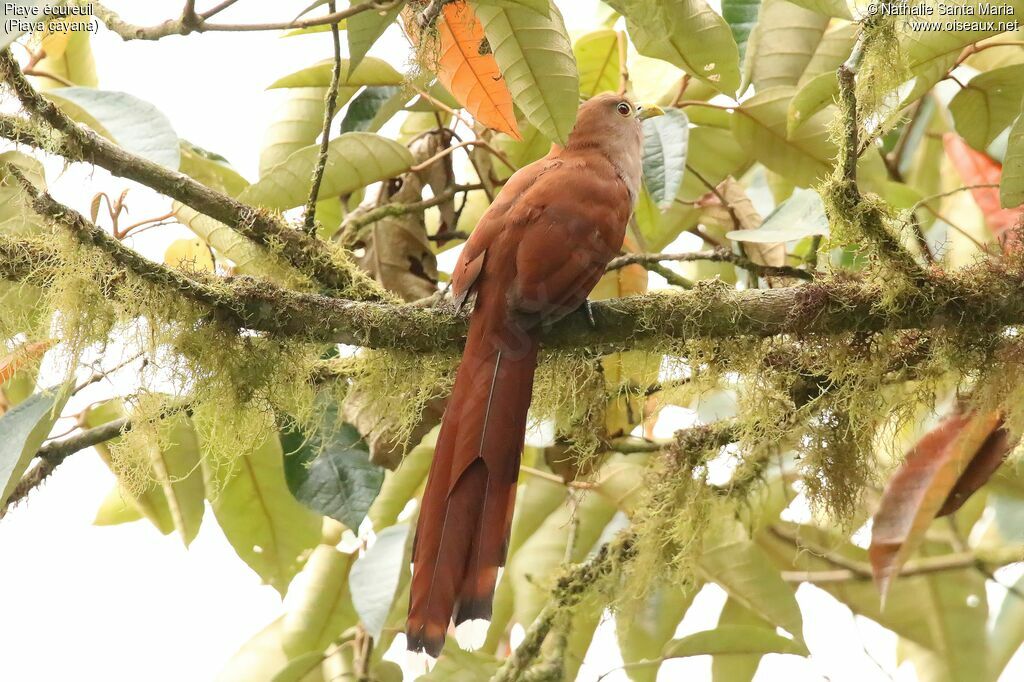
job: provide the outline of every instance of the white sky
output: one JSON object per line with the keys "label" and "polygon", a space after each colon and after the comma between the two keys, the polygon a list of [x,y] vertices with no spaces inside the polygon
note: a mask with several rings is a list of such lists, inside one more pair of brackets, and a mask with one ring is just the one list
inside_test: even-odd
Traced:
{"label": "white sky", "polygon": [[[283,611],[279,597],[235,556],[210,514],[188,552],[176,536],[162,537],[146,522],[101,528],[90,525],[97,507],[115,480],[94,453],[82,452],[67,460],[45,486],[0,523],[0,679],[20,682],[84,680],[168,682],[211,680],[236,649]],[[127,91],[154,104],[169,117],[180,137],[227,157],[250,180],[255,179],[261,139],[281,93],[263,90],[274,79],[330,55],[328,34],[286,39],[263,33],[212,34],[125,43],[105,30],[93,42],[102,88]],[[861,682],[891,679],[861,651],[864,641],[881,665],[898,680],[914,679],[905,666],[895,673],[894,638],[869,621],[856,619],[822,591],[806,586],[799,591],[812,658],[766,656],[759,671],[758,680]],[[115,195],[131,183],[80,167],[64,172],[59,162],[48,163],[50,185],[57,197],[86,213],[92,194],[102,189]],[[285,20],[295,15],[308,1],[275,2],[244,0],[218,19],[256,21]],[[579,680],[591,681],[620,664],[612,625],[601,625]],[[127,20],[142,24],[156,23],[181,12],[179,0],[113,1],[107,3]],[[708,587],[691,608],[678,634],[714,627],[725,594]],[[659,680],[710,680],[710,659],[703,657],[664,665]],[[168,226],[130,243],[157,260],[171,240],[191,234],[181,228]],[[167,201],[136,187],[130,196],[131,220],[166,212]],[[409,48],[394,28],[372,52],[403,69]],[[572,29],[588,29],[593,2],[558,1]],[[1024,679],[1024,660],[1016,660],[1003,679]],[[109,392],[109,385],[79,397],[82,404]],[[668,416],[658,427],[669,433],[679,420]],[[622,671],[606,676],[608,682],[626,680]]]}

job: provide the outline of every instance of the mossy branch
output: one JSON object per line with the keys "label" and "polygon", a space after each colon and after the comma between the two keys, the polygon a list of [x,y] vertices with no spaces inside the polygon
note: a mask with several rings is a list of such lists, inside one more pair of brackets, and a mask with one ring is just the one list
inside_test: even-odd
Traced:
{"label": "mossy branch", "polygon": [[[183,174],[137,156],[102,138],[90,130],[78,125],[31,86],[9,50],[0,51],[0,75],[12,88],[27,111],[33,116],[47,123],[65,137],[59,146],[49,145],[42,148],[59,154],[70,161],[88,162],[103,168],[115,175],[133,180],[149,187],[227,225],[232,229],[261,246],[273,250],[294,267],[329,288],[340,291],[346,290],[353,281],[353,271],[339,265],[322,243],[291,227],[272,213],[250,206],[206,186]],[[7,118],[2,132],[16,133],[19,127]]]}
{"label": "mossy branch", "polygon": [[[712,283],[700,283],[692,290],[635,296],[592,303],[594,327],[583,313],[573,313],[542,331],[543,344],[550,348],[593,348],[603,352],[686,339],[717,339],[935,328],[976,330],[1024,323],[1024,263],[993,260],[978,263],[934,288],[905,288],[893,295],[874,283],[828,275],[799,286],[767,290],[736,290]],[[466,319],[444,308],[353,301],[316,294],[296,292],[254,278],[207,278],[201,282],[139,256],[70,209],[46,198],[37,203],[50,217],[69,225],[83,240],[103,248],[117,265],[107,277],[130,272],[208,306],[220,318],[245,328],[280,336],[380,348],[433,352],[458,348],[466,332]],[[27,281],[47,287],[61,261],[56,252],[37,242],[5,238],[0,241],[0,277]]]}
{"label": "mossy branch", "polygon": [[80,451],[120,436],[131,428],[131,420],[126,417],[81,432],[59,441],[53,441],[41,447],[35,457],[40,460],[21,480],[0,508],[0,518],[4,517],[8,511],[42,483],[66,458]]}
{"label": "mossy branch", "polygon": [[857,184],[857,164],[859,157],[859,125],[855,78],[863,53],[862,43],[858,41],[849,57],[837,70],[840,112],[840,122],[842,133],[834,176],[823,191],[831,198],[832,208],[838,215],[830,216],[854,226],[875,244],[879,257],[904,275],[916,282],[923,281],[926,275],[924,270],[887,225],[886,215],[881,206],[874,202],[865,200]]}
{"label": "mossy branch", "polygon": [[[316,224],[315,216],[317,202],[328,159],[330,136],[330,127],[336,112],[342,64],[339,28],[337,23],[331,23],[331,29],[334,61],[331,82],[325,97],[325,106],[318,159],[313,172],[310,191],[305,208],[304,221],[304,231],[311,236],[315,236]],[[337,6],[333,1],[328,3],[329,11],[333,14]]]}
{"label": "mossy branch", "polygon": [[634,540],[631,532],[625,530],[621,535],[601,547],[591,559],[568,569],[558,578],[550,600],[545,605],[527,631],[524,639],[492,678],[490,682],[516,682],[521,679],[531,662],[536,659],[547,636],[555,622],[558,614],[577,605],[593,585],[612,573],[616,567],[628,562],[634,554]]}

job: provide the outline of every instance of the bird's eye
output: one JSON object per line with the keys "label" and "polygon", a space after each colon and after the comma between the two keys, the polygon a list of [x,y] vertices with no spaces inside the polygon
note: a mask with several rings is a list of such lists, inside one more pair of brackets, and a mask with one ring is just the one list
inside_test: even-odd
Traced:
{"label": "bird's eye", "polygon": [[625,102],[620,102],[616,108],[619,114],[623,116],[629,116],[632,112],[632,108],[629,103]]}

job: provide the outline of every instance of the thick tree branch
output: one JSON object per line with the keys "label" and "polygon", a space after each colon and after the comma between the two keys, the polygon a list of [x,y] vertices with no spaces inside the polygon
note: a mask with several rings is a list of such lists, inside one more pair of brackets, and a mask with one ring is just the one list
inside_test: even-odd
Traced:
{"label": "thick tree branch", "polygon": [[[249,206],[210,188],[185,175],[132,154],[73,122],[53,104],[41,96],[27,81],[9,50],[0,51],[0,74],[9,83],[28,112],[49,124],[66,137],[57,152],[71,161],[82,161],[102,167],[115,175],[141,183],[227,225],[240,234],[260,245],[280,254],[287,262],[330,289],[345,290],[351,282],[351,271],[338,265],[324,244],[289,226],[272,213]],[[1,130],[14,135],[19,127],[6,117]],[[43,148],[53,152],[53,144]]]}
{"label": "thick tree branch", "polygon": [[95,15],[110,30],[125,40],[158,40],[169,36],[211,32],[245,32],[302,29],[338,23],[347,18],[366,11],[385,11],[394,7],[400,0],[369,0],[355,4],[345,9],[320,17],[281,22],[253,24],[211,23],[209,19],[238,0],[231,0],[221,3],[209,11],[196,14],[190,21],[184,16],[178,19],[169,20],[153,26],[140,26],[124,21],[119,15],[102,4],[91,0],[74,0],[80,7],[91,3]]}
{"label": "thick tree branch", "polygon": [[[698,285],[694,290],[650,294],[593,303],[594,327],[583,313],[573,313],[543,331],[543,341],[546,347],[566,348],[590,347],[609,351],[675,339],[875,332],[883,330],[969,327],[972,331],[1024,323],[1024,265],[992,260],[973,265],[972,286],[965,290],[943,280],[927,291],[903,290],[893,295],[874,284],[827,276],[803,285],[769,290],[733,290],[721,285]],[[465,319],[444,308],[359,302],[294,291],[249,278],[222,279],[207,292],[200,283],[189,280],[176,290],[212,307],[221,318],[257,332],[368,347],[431,351],[450,350],[459,347],[466,331]],[[43,245],[6,238],[0,241],[0,277],[47,286],[59,272],[60,259]],[[165,267],[126,253],[127,247],[108,252],[122,271],[140,267],[136,274],[157,283],[169,283]],[[81,216],[62,207],[56,219],[88,222]],[[59,208],[46,201],[42,207]]]}

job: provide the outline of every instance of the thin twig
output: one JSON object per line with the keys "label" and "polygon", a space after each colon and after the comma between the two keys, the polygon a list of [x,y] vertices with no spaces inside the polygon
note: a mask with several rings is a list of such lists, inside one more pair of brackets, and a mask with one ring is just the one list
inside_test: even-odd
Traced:
{"label": "thin twig", "polygon": [[607,267],[608,271],[622,268],[632,264],[645,264],[649,262],[660,262],[669,261],[682,262],[705,261],[731,263],[736,266],[747,270],[758,276],[767,276],[790,277],[808,281],[814,278],[813,273],[800,268],[789,266],[769,266],[756,263],[747,258],[726,249],[722,248],[714,250],[672,254],[660,253],[633,253],[620,256],[612,260]]}
{"label": "thin twig", "polygon": [[131,428],[131,420],[125,417],[79,433],[63,440],[50,442],[40,448],[35,457],[41,461],[23,477],[9,497],[0,508],[0,518],[4,517],[10,508],[25,498],[31,491],[35,489],[70,455],[119,436]]}
{"label": "thin twig", "polygon": [[124,40],[157,40],[174,35],[187,35],[191,33],[222,32],[250,32],[303,29],[335,24],[355,15],[369,11],[380,12],[392,9],[403,0],[394,0],[387,2],[379,0],[368,0],[354,4],[343,10],[332,12],[324,16],[290,21],[253,24],[230,23],[214,24],[206,20],[233,4],[236,0],[224,2],[208,12],[196,15],[196,23],[189,25],[180,18],[168,21],[152,26],[139,26],[125,21],[115,12],[96,0],[75,0],[79,6],[92,5],[95,16],[102,21],[107,28],[118,35]]}
{"label": "thin twig", "polygon": [[[338,23],[331,23],[331,32],[333,41],[334,59],[331,83],[325,98],[325,110],[322,128],[322,137],[319,152],[318,160],[314,168],[309,196],[305,207],[304,230],[311,237],[315,235],[316,225],[315,217],[317,203],[323,178],[328,160],[330,128],[336,111],[342,64],[339,28]],[[333,14],[336,9],[336,3],[332,1],[328,3],[329,12]]]}

